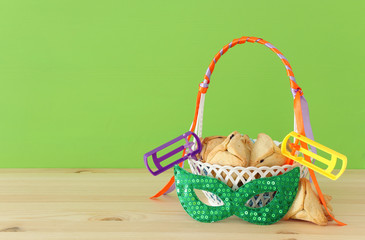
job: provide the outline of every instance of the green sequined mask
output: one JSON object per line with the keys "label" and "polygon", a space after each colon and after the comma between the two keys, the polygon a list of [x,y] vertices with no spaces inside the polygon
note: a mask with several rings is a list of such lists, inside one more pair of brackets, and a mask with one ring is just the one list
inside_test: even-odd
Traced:
{"label": "green sequined mask", "polygon": [[[273,224],[281,219],[287,212],[290,208],[296,196],[300,177],[300,170],[299,166],[284,174],[277,176],[252,180],[235,191],[222,182],[215,178],[193,174],[186,171],[176,164],[174,170],[176,187],[178,196],[181,203],[186,212],[194,219],[201,222],[213,222],[222,220],[231,216],[235,215],[246,221],[256,224],[263,225]],[[276,192],[273,199],[265,206],[258,208],[252,208],[244,205],[248,200],[258,194],[268,192]],[[220,206],[209,206],[200,201],[195,192],[194,189],[207,191],[217,195],[223,201],[224,205]]]}

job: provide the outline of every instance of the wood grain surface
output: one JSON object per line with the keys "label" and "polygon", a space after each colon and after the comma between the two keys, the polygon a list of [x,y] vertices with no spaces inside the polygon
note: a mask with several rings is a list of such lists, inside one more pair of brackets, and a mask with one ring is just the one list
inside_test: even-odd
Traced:
{"label": "wood grain surface", "polygon": [[157,177],[150,175],[146,170],[140,169],[0,169],[0,240],[24,239],[45,239],[49,240],[68,239],[86,240],[103,239],[107,240],[122,239],[182,239],[186,240],[195,239],[287,239],[365,239],[365,170],[347,170],[339,180],[333,181],[318,176],[322,191],[333,196],[332,202],[335,214],[338,219],[348,224],[344,227],[336,226],[333,222],[324,227],[301,221],[281,221],[275,224],[267,226],[260,226],[248,223],[234,216],[222,221],[214,223],[201,223],[194,220],[187,215],[181,206],[175,192],[154,201],[149,199],[167,180],[171,173],[165,173]]}

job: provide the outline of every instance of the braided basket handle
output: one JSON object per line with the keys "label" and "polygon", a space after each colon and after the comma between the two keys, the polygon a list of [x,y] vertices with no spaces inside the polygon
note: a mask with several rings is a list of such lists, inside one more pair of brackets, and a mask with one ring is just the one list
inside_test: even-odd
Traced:
{"label": "braided basket handle", "polygon": [[243,36],[244,37],[238,38],[240,39],[235,39],[231,42],[223,47],[215,56],[211,62],[206,72],[204,77],[204,81],[200,84],[199,91],[202,93],[206,93],[207,90],[209,86],[211,76],[214,70],[216,64],[220,58],[222,56],[231,48],[239,44],[243,44],[247,42],[254,43],[256,42],[261,44],[264,45],[269,48],[278,55],[282,62],[285,66],[287,74],[289,78],[291,85],[291,87],[295,90],[301,90],[297,84],[295,82],[295,78],[290,64],[280,51],[271,44],[268,42],[260,38]]}
{"label": "braided basket handle", "polygon": [[[249,37],[245,36],[234,40],[228,44],[223,47],[215,56],[211,62],[204,76],[204,80],[200,83],[199,88],[198,96],[196,106],[195,114],[192,126],[191,131],[195,131],[199,137],[202,137],[203,115],[204,111],[204,107],[205,95],[209,86],[210,80],[216,64],[221,57],[231,48],[239,44],[243,44],[247,42],[254,43],[259,43],[267,47],[273,51],[280,58],[286,69],[287,74],[289,78],[292,93],[294,99],[297,93],[301,96],[303,95],[302,89],[297,85],[291,65],[281,52],[270,43],[260,38],[254,37]],[[299,116],[297,111],[295,111],[295,118],[302,118],[302,116]],[[294,121],[294,131],[296,131],[296,121]],[[307,126],[309,121],[305,121]],[[311,132],[309,135],[311,138]]]}

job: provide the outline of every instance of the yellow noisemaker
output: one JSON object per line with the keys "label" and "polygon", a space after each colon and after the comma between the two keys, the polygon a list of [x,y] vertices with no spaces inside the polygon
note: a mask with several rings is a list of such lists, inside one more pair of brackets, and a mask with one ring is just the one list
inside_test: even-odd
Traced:
{"label": "yellow noisemaker", "polygon": [[[337,179],[342,175],[346,168],[347,164],[347,157],[335,151],[312,140],[302,135],[295,132],[291,132],[285,137],[281,146],[281,151],[283,155],[311,169],[333,180]],[[301,146],[303,143],[314,147],[326,153],[330,154],[331,158],[327,159],[312,152]],[[325,165],[326,166],[322,168],[309,161],[307,161],[304,157],[298,156],[299,152],[303,154],[303,156],[308,156]],[[289,152],[286,147],[288,141],[291,136],[296,140],[289,146],[294,150],[291,152]],[[332,173],[339,159],[342,163],[340,171],[336,174]]]}

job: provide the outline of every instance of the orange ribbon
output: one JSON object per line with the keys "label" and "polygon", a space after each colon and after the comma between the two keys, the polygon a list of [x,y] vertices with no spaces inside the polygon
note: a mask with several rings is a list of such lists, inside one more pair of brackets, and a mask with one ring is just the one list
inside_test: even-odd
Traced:
{"label": "orange ribbon", "polygon": [[[303,93],[296,83],[292,80],[290,85],[296,88],[293,88],[298,90],[296,93],[294,100],[294,109],[295,117],[298,133],[304,136],[305,136],[305,132],[302,113],[301,102],[300,98],[303,94]],[[314,172],[312,169],[308,168],[311,178],[316,189],[321,202],[328,214],[337,224],[341,226],[345,226],[346,224],[336,219],[330,212],[327,207],[324,197],[320,188]],[[301,147],[308,150],[308,145],[300,140],[301,144]],[[306,155],[304,155],[305,160],[309,162],[311,161],[310,157]]]}
{"label": "orange ribbon", "polygon": [[[197,97],[196,103],[196,107],[195,112],[193,123],[191,127],[190,131],[194,131],[197,123],[197,119],[200,105],[201,94],[206,92],[206,88],[205,91],[203,91],[199,90]],[[175,181],[175,180],[174,176],[172,176],[166,185],[157,193],[154,196],[150,197],[150,199],[157,198],[166,193],[174,183]],[[182,162],[178,165],[181,167],[183,166],[183,162]],[[185,156],[185,148],[182,155],[183,156]],[[192,135],[188,136],[188,141],[190,140],[191,136]]]}

